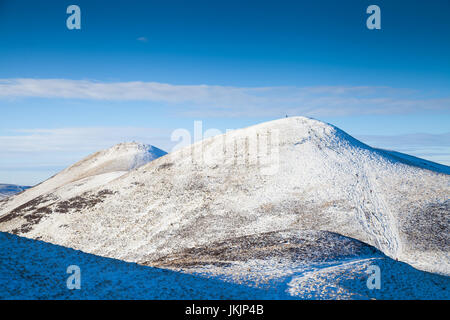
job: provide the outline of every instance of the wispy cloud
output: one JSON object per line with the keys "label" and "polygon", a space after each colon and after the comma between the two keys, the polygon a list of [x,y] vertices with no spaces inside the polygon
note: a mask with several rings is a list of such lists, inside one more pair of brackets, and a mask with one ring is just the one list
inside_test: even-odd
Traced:
{"label": "wispy cloud", "polygon": [[143,36],[142,37],[138,37],[137,40],[137,41],[146,43],[147,41],[148,43],[148,38]]}
{"label": "wispy cloud", "polygon": [[[170,141],[170,131],[166,130],[150,128],[120,127],[110,128],[73,128],[17,130],[8,133],[8,135],[0,136],[0,182],[4,182],[29,185],[41,182],[66,167],[85,157],[89,154],[121,142],[132,141],[142,142],[154,145],[170,152],[175,142]],[[443,134],[416,134],[385,136],[379,135],[370,135],[356,136],[362,141],[374,147],[398,151],[450,166],[450,132]]]}
{"label": "wispy cloud", "polygon": [[0,156],[5,157],[8,155],[21,153],[71,152],[75,152],[96,151],[103,148],[109,147],[117,143],[135,141],[147,143],[163,148],[168,146],[170,131],[161,129],[128,127],[107,127],[103,128],[70,128],[48,129],[20,129],[11,131],[9,135],[0,136]]}
{"label": "wispy cloud", "polygon": [[450,96],[435,96],[431,94],[404,89],[386,87],[364,86],[329,86],[307,87],[240,87],[201,85],[176,85],[153,82],[104,82],[85,80],[51,79],[0,79],[0,98],[47,98],[122,101],[149,101],[170,104],[174,107],[183,106],[179,112],[190,116],[217,117],[262,116],[278,116],[280,112],[288,114],[299,114],[311,116],[326,116],[376,114],[401,114],[415,112],[450,112]]}
{"label": "wispy cloud", "polygon": [[134,141],[150,144],[169,151],[174,143],[170,141],[170,131],[160,129],[125,127],[109,128],[71,128],[49,129],[15,130],[7,133],[8,135],[0,136],[0,182],[29,185],[41,182],[68,166],[92,153],[112,146],[118,143]]}
{"label": "wispy cloud", "polygon": [[397,151],[443,164],[450,165],[450,132],[446,133],[440,134],[429,134],[423,133],[385,136],[381,135],[365,135],[357,136],[358,139],[374,147]]}

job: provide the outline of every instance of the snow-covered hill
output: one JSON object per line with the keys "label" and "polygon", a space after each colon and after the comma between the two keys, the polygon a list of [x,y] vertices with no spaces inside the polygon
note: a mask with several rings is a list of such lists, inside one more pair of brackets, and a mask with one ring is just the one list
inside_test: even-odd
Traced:
{"label": "snow-covered hill", "polygon": [[4,199],[13,195],[24,191],[30,188],[31,187],[26,186],[22,186],[7,184],[0,184],[0,200]]}
{"label": "snow-covered hill", "polygon": [[6,213],[17,208],[20,208],[31,201],[35,201],[41,197],[46,196],[50,198],[54,201],[67,199],[87,191],[106,184],[124,174],[166,154],[167,153],[155,147],[148,145],[136,143],[121,143],[108,149],[97,152],[78,162],[42,183],[16,196],[0,202],[0,217]]}
{"label": "snow-covered hill", "polygon": [[[113,179],[95,189],[86,190],[69,187],[58,194],[49,190],[19,207],[11,202],[4,204],[1,209],[0,230],[80,250],[102,256],[149,265],[156,264],[164,258],[194,248],[204,248],[216,243],[241,239],[254,235],[287,230],[320,231],[335,233],[373,245],[391,258],[406,262],[419,269],[450,275],[449,193],[450,183],[449,167],[397,155],[368,147],[334,126],[310,118],[294,117],[269,122],[217,136],[177,151]],[[278,243],[283,244],[283,232]]]}

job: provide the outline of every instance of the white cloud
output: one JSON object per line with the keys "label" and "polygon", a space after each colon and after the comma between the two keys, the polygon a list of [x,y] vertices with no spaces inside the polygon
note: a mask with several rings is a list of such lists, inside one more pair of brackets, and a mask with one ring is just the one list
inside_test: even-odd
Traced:
{"label": "white cloud", "polygon": [[190,116],[229,117],[256,116],[278,116],[282,114],[299,114],[311,116],[324,116],[378,114],[401,114],[415,112],[450,112],[450,97],[437,97],[420,92],[416,92],[408,89],[399,89],[387,87],[363,86],[274,87],[257,87],[253,88],[205,85],[175,85],[153,82],[104,82],[85,80],[51,79],[0,79],[0,98],[48,98],[102,100],[117,101],[149,101],[170,104],[181,113]]}
{"label": "white cloud", "polygon": [[170,141],[170,131],[148,128],[136,128],[118,127],[116,128],[71,128],[49,129],[15,130],[9,135],[0,136],[0,182],[17,184],[30,185],[41,182],[68,166],[80,160],[90,154],[109,147],[121,142],[135,141],[150,144],[162,149],[170,151],[174,143]]}
{"label": "white cloud", "polygon": [[148,128],[124,127],[106,127],[104,128],[70,128],[48,129],[21,129],[12,131],[11,135],[0,136],[0,154],[24,153],[33,152],[73,152],[96,151],[99,149],[108,147],[121,142],[137,141],[151,144],[162,148],[161,143],[167,148],[169,140],[165,137],[170,137],[170,132],[167,130]]}

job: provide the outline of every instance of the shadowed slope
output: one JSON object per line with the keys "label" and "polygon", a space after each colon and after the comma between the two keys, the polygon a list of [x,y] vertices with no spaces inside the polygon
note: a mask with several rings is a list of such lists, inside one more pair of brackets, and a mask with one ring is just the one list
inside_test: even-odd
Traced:
{"label": "shadowed slope", "polygon": [[[71,249],[0,232],[0,299],[374,299],[450,299],[450,278],[416,270],[406,264],[392,260],[373,248],[355,240],[324,232],[304,232],[285,231],[277,233],[256,235],[211,244],[205,247],[193,248],[159,260],[159,265],[170,267],[176,271],[154,268],[88,254]],[[70,265],[79,265],[81,272],[81,290],[68,290],[65,284],[69,276],[66,272]],[[380,267],[381,290],[368,290],[366,283],[369,276],[367,272],[370,266]],[[180,270],[194,275],[175,272]]]}
{"label": "shadowed slope", "polygon": [[[260,299],[277,297],[260,290],[209,279],[202,278],[161,269],[146,267],[113,259],[99,257],[71,249],[42,242],[23,238],[8,234],[0,233],[0,299],[170,299]],[[66,274],[67,266],[76,265],[81,268],[81,290],[67,290],[66,282],[70,274]],[[282,294],[278,297],[286,298]]]}

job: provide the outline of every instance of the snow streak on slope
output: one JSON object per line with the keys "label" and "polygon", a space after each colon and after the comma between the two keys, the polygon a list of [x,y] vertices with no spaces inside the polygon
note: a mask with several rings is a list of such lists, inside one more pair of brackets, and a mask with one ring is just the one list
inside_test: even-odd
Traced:
{"label": "snow streak on slope", "polygon": [[54,199],[47,195],[23,208],[10,210],[0,219],[0,230],[42,240],[99,255],[150,265],[165,256],[224,240],[283,230],[323,230],[359,240],[376,247],[387,255],[428,271],[450,274],[449,204],[450,175],[426,169],[423,165],[371,148],[333,126],[319,121],[301,117],[294,117],[265,123],[205,140],[161,158],[124,175],[97,189],[68,198]]}

